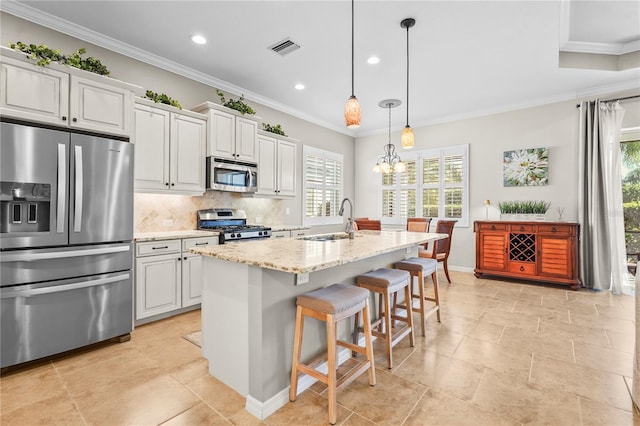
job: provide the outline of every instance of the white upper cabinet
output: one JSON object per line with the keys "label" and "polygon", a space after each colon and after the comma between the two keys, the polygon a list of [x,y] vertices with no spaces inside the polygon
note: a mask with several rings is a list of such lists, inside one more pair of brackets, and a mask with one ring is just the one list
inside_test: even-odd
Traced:
{"label": "white upper cabinet", "polygon": [[276,198],[295,197],[296,193],[297,167],[297,143],[292,139],[279,136],[267,136],[271,133],[267,133],[260,131],[258,137],[258,188],[256,195],[276,197]]}
{"label": "white upper cabinet", "polygon": [[128,137],[131,133],[134,107],[134,92],[142,90],[139,87],[85,71],[54,63],[42,67],[26,60],[25,55],[3,47],[0,62],[0,112],[4,116],[62,126],[66,126],[103,133]]}
{"label": "white upper cabinet", "polygon": [[200,195],[205,191],[206,118],[202,115],[187,111],[181,111],[142,99],[137,99],[135,109],[135,135],[133,141],[135,145],[135,187],[138,192],[173,193]]}
{"label": "white upper cabinet", "polygon": [[234,110],[208,101],[193,108],[193,111],[208,115],[208,139],[206,155],[240,161],[251,162],[257,162],[256,143],[259,117],[242,115]]}

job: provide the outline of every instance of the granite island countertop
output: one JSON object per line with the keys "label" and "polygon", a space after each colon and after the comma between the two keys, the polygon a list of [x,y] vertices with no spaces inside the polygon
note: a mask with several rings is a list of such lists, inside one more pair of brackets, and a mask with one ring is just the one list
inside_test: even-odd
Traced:
{"label": "granite island countertop", "polygon": [[229,261],[247,264],[263,268],[298,274],[303,274],[333,267],[424,243],[449,237],[445,234],[424,233],[401,231],[357,231],[354,240],[345,239],[328,241],[310,241],[302,238],[280,239],[268,239],[189,249],[193,253]]}
{"label": "granite island countertop", "polygon": [[190,230],[174,230],[172,231],[146,232],[137,233],[139,232],[134,233],[134,241],[137,242],[164,240],[189,238],[206,237],[215,237],[219,235],[219,233],[214,231]]}

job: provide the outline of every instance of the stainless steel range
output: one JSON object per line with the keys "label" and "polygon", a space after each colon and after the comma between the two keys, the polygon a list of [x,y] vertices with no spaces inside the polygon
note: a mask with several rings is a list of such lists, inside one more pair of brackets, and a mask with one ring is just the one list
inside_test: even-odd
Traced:
{"label": "stainless steel range", "polygon": [[262,239],[271,237],[271,228],[263,226],[246,224],[246,214],[244,210],[219,208],[221,209],[207,209],[198,211],[198,229],[202,230],[215,231],[220,232],[219,244],[232,241]]}

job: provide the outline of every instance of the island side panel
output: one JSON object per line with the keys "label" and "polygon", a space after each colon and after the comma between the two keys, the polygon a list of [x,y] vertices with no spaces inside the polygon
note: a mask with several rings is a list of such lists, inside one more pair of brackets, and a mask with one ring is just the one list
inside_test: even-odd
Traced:
{"label": "island side panel", "polygon": [[209,361],[209,373],[244,396],[248,395],[249,385],[249,376],[248,361],[250,348],[249,341],[249,306],[248,302],[249,288],[249,267],[245,264],[230,262],[204,256],[204,277],[202,303],[202,355]]}

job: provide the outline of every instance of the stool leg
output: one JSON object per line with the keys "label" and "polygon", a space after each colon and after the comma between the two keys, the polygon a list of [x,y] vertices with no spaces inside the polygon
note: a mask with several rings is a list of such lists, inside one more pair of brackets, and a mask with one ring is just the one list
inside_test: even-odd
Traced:
{"label": "stool leg", "polygon": [[[360,312],[356,312],[355,315],[354,328],[352,336],[352,342],[354,345],[358,345],[359,333],[359,318]],[[356,356],[358,352],[352,351],[352,356]],[[366,322],[366,318],[364,321]]]}
{"label": "stool leg", "polygon": [[434,295],[435,303],[438,308],[437,312],[436,313],[438,322],[441,322],[440,306],[439,299],[439,286],[437,274],[437,269],[431,274],[434,287]]}
{"label": "stool leg", "polygon": [[[424,278],[421,270],[417,272],[417,277],[419,289],[419,307],[421,322],[421,330],[422,336],[426,336],[426,329],[425,321],[426,323],[425,314],[425,305],[424,282]],[[413,281],[413,275],[412,278]]]}
{"label": "stool leg", "polygon": [[365,300],[365,305],[363,309],[364,332],[365,340],[366,353],[366,357],[369,363],[369,369],[368,373],[369,377],[369,384],[372,386],[376,384],[374,360],[372,341],[371,330],[371,325],[369,309],[369,304],[368,300]]}
{"label": "stool leg", "polygon": [[[410,346],[414,348],[415,342],[414,333],[413,318],[411,306],[410,304],[409,307],[407,314],[407,319],[408,325],[410,328]],[[405,297],[410,303],[411,301],[411,294],[410,287],[407,285],[405,288]]]}
{"label": "stool leg", "polygon": [[392,339],[391,316],[391,297],[386,288],[385,287],[383,294],[384,303],[385,309],[385,322],[386,343],[387,357],[387,364],[389,369],[393,368],[392,367]]}
{"label": "stool leg", "polygon": [[298,306],[296,313],[296,324],[294,334],[294,345],[291,376],[290,391],[290,401],[295,401],[297,396],[298,374],[298,368],[302,339],[302,335],[304,324],[304,317],[302,314],[302,307]]}
{"label": "stool leg", "polygon": [[332,425],[336,423],[337,417],[336,408],[337,404],[336,391],[336,339],[335,332],[336,326],[333,315],[327,315],[327,341],[328,347],[327,351],[328,373],[328,392],[329,414],[329,421]]}

